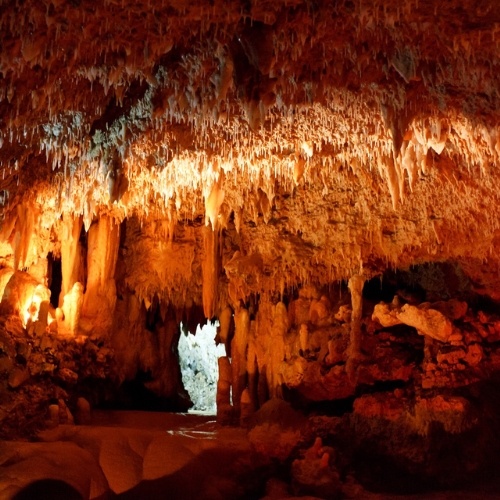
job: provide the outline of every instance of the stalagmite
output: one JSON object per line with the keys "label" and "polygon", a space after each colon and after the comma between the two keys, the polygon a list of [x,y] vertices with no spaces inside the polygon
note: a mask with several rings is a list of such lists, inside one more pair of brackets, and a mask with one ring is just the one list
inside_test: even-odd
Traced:
{"label": "stalagmite", "polygon": [[72,290],[74,284],[79,280],[79,276],[81,261],[81,253],[79,239],[83,221],[83,217],[73,217],[69,215],[63,216],[61,242],[61,265],[62,277],[61,292],[59,298],[59,306],[62,307],[65,296]]}
{"label": "stalagmite", "polygon": [[248,389],[247,388],[242,391],[240,402],[240,426],[245,428],[248,424],[250,419],[255,412],[255,407],[253,403]]}
{"label": "stalagmite", "polygon": [[235,331],[231,346],[232,387],[232,395],[233,405],[238,412],[240,408],[240,401],[241,395],[247,384],[247,352],[248,340],[250,332],[250,318],[248,310],[243,307],[239,307],[235,312],[234,318],[235,320]]}
{"label": "stalagmite", "polygon": [[218,375],[217,398],[216,402],[218,407],[225,405],[229,405],[231,402],[231,391],[232,375],[231,366],[229,358],[225,356],[221,356],[218,360],[218,369],[219,377]]}
{"label": "stalagmite", "polygon": [[249,407],[253,413],[257,409],[259,404],[258,389],[259,374],[258,369],[257,350],[255,342],[255,336],[253,331],[255,328],[255,321],[252,321],[250,330],[251,334],[249,340],[247,353],[246,368],[248,380],[247,387],[247,396],[249,400]]}
{"label": "stalagmite", "polygon": [[346,369],[350,379],[353,379],[355,370],[361,354],[361,340],[362,334],[361,330],[362,320],[362,310],[363,306],[362,295],[365,280],[364,276],[358,274],[353,276],[349,280],[348,285],[351,295],[352,312],[350,326],[350,339]]}
{"label": "stalagmite", "polygon": [[118,225],[109,216],[102,216],[99,221],[91,226],[88,233],[87,284],[81,315],[81,319],[85,321],[82,327],[87,331],[97,331],[106,336],[113,321],[112,314],[114,310],[116,301],[116,286],[114,277],[118,251],[120,230]]}
{"label": "stalagmite", "polygon": [[232,416],[233,408],[231,404],[232,367],[229,358],[225,356],[221,356],[218,360],[218,376],[216,400],[217,412],[217,418],[219,422],[224,423],[232,420]]}
{"label": "stalagmite", "polygon": [[65,295],[61,306],[62,314],[58,320],[58,334],[69,335],[74,336],[78,334],[78,330],[81,313],[83,302],[83,285],[79,282],[75,282],[71,290]]}
{"label": "stalagmite", "polygon": [[[409,1],[373,0],[345,1],[255,0],[225,1],[11,0],[0,3],[0,499],[13,497],[38,474],[49,476],[54,461],[44,461],[45,436],[50,435],[63,473],[72,474],[71,454],[76,452],[105,476],[101,492],[78,465],[82,497],[106,497],[262,498],[269,473],[291,482],[269,498],[295,496],[369,498],[372,487],[383,498],[402,492],[434,496],[427,488],[485,487],[500,449],[500,430],[495,379],[500,370],[500,1],[489,0]],[[217,410],[218,423],[248,425],[251,450],[244,432],[222,428],[192,433],[165,422],[195,422],[196,416],[163,416],[159,434],[149,425],[150,413],[133,414],[145,429],[42,429],[66,421],[79,408],[90,421],[83,397],[94,407],[180,411]],[[213,320],[221,325],[214,340]],[[89,423],[102,418],[98,409]]]}
{"label": "stalagmite", "polygon": [[28,325],[28,332],[37,336],[43,335],[46,331],[48,323],[48,308],[50,297],[50,292],[44,285],[38,284],[35,288],[31,297],[28,295],[27,305],[28,303],[27,311],[29,315],[25,313],[25,318],[27,318],[27,322],[31,321],[32,325]]}
{"label": "stalagmite", "polygon": [[266,374],[269,388],[269,396],[272,398],[282,398],[282,385],[281,366],[285,358],[285,348],[284,337],[288,329],[288,313],[284,302],[279,302],[274,309],[274,314],[272,322],[272,329],[269,336],[269,345],[268,349],[269,357]]}
{"label": "stalagmite", "polygon": [[43,285],[39,285],[35,290],[34,298],[39,305],[38,310],[38,317],[37,322],[38,324],[35,332],[37,335],[41,335],[46,332],[48,325],[49,318],[50,300],[50,295],[49,291]]}

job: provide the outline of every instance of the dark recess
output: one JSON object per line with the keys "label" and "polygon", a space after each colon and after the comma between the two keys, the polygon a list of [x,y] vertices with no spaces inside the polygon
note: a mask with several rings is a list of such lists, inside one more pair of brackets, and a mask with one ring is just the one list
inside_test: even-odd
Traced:
{"label": "dark recess", "polygon": [[51,296],[50,301],[54,308],[57,308],[62,285],[62,273],[61,258],[55,258],[53,254],[49,252],[48,257],[48,271],[49,283],[48,285],[51,292]]}

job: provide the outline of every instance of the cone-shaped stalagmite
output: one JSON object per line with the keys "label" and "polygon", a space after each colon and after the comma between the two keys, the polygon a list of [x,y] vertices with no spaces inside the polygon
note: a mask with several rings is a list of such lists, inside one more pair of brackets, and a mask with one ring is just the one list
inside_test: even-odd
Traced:
{"label": "cone-shaped stalagmite", "polygon": [[218,377],[216,398],[217,414],[217,418],[220,423],[228,423],[232,421],[233,415],[233,407],[231,404],[231,396],[232,374],[231,364],[229,358],[225,356],[223,356],[218,359]]}
{"label": "cone-shaped stalagmite", "polygon": [[247,353],[248,339],[250,331],[250,318],[248,310],[243,307],[238,307],[235,312],[235,333],[232,341],[231,348],[232,383],[233,393],[232,391],[233,404],[237,411],[239,411],[241,395],[247,384]]}

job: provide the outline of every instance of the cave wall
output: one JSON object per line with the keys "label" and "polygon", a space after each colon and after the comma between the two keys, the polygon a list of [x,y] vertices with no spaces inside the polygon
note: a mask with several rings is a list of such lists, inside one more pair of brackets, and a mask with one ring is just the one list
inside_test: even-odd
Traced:
{"label": "cave wall", "polygon": [[[119,225],[106,216],[85,231],[77,220],[70,223],[82,232],[68,239],[67,223],[59,222],[60,237],[53,226],[47,247],[52,257],[60,255],[62,266],[61,307],[51,306],[47,258],[21,271],[7,265],[15,262],[16,240],[11,241],[11,253],[4,256],[2,312],[6,339],[4,380],[7,392],[19,386],[10,384],[11,373],[22,373],[22,382],[47,371],[73,387],[87,376],[85,370],[68,368],[61,360],[46,362],[43,343],[84,347],[90,342],[105,350],[99,359],[106,364],[103,384],[118,387],[141,376],[144,387],[176,408],[184,408],[189,402],[182,386],[176,349],[182,321],[186,326],[203,323],[208,309],[220,320],[218,340],[226,345],[233,406],[224,408],[230,419],[238,418],[242,396],[254,412],[269,398],[285,398],[306,409],[315,402],[361,397],[371,387],[405,387],[413,397],[423,391],[464,387],[487,378],[497,370],[498,303],[484,293],[456,262],[433,263],[381,273],[373,279],[369,271],[360,272],[346,281],[307,282],[291,285],[281,278],[276,288],[266,292],[263,283],[271,279],[260,255],[241,256],[242,237],[231,223],[214,237],[211,227],[200,221],[175,224],[173,234],[159,231],[165,223],[128,218]],[[72,274],[63,271],[82,262],[82,255],[87,257],[82,281],[67,285]],[[24,354],[16,358],[16,350],[28,345],[40,354],[37,369]],[[38,242],[34,235],[27,246],[29,256]],[[106,401],[110,394],[95,397],[96,404]],[[68,263],[68,255],[73,255],[73,263]]]}
{"label": "cave wall", "polygon": [[[218,421],[245,425],[267,401],[285,400],[306,413],[345,413],[344,434],[377,457],[392,453],[410,471],[429,477],[424,465],[411,460],[410,440],[418,441],[419,458],[438,448],[440,438],[449,451],[458,441],[478,439],[491,452],[497,443],[477,430],[487,414],[483,388],[498,372],[499,318],[499,156],[498,33],[500,5],[489,0],[421,1],[250,1],[136,2],[125,7],[114,1],[42,2],[7,0],[0,13],[0,420],[3,437],[29,437],[40,427],[77,419],[85,398],[90,405],[132,407],[141,399],[156,409],[186,409],[190,403],[182,385],[176,349],[181,321],[192,331],[209,318],[221,321],[217,339],[225,344],[228,356],[219,360]],[[470,470],[484,466],[484,456],[473,460]],[[433,466],[441,481],[447,473],[432,461]]]}

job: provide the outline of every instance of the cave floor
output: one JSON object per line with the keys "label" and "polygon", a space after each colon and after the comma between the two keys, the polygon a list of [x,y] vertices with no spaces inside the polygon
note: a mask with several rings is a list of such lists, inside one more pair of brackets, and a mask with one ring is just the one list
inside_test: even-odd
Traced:
{"label": "cave floor", "polygon": [[149,499],[162,498],[181,499],[255,498],[257,491],[248,496],[244,490],[252,486],[245,483],[245,477],[252,468],[253,454],[244,429],[217,426],[214,417],[186,414],[121,411],[95,411],[91,426],[65,425],[40,433],[39,437],[42,442],[1,442],[0,447],[0,499],[9,499],[21,488],[33,481],[49,478],[65,481],[74,487],[87,499],[106,498],[111,489],[111,498],[136,499]]}
{"label": "cave floor", "polygon": [[[258,499],[265,496],[264,486],[267,478],[273,475],[272,464],[253,452],[244,429],[236,427],[220,427],[212,415],[181,414],[134,411],[94,411],[90,426],[62,425],[39,434],[40,442],[0,441],[0,500],[11,500],[20,489],[34,481],[50,478],[66,482],[79,491],[83,498],[96,499],[164,499],[182,500],[197,499],[203,500]],[[500,479],[494,483],[477,485],[474,491],[455,491],[402,496],[364,492],[354,498],[378,499],[487,500],[500,499]]]}

